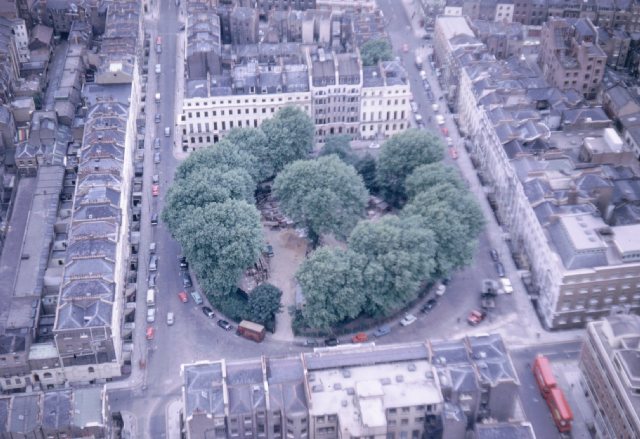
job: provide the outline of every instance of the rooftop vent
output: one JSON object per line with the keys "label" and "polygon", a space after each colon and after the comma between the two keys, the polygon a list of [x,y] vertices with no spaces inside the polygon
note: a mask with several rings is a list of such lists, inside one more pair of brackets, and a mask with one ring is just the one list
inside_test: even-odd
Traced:
{"label": "rooftop vent", "polygon": [[348,403],[347,400],[342,400],[341,402],[341,406],[343,407],[347,407]]}
{"label": "rooftop vent", "polygon": [[381,384],[384,385],[390,385],[391,383],[391,379],[389,378],[384,378],[380,379]]}
{"label": "rooftop vent", "polygon": [[410,363],[407,365],[407,369],[410,371],[415,371],[416,369],[416,365],[414,363]]}
{"label": "rooftop vent", "polygon": [[320,384],[312,386],[312,392],[314,393],[318,393],[323,391],[323,386]]}
{"label": "rooftop vent", "polygon": [[396,375],[395,377],[395,381],[398,383],[400,383],[404,382],[404,376],[402,375]]}
{"label": "rooftop vent", "polygon": [[342,369],[341,372],[343,377],[345,378],[349,378],[351,377],[351,373],[350,370],[346,369]]}

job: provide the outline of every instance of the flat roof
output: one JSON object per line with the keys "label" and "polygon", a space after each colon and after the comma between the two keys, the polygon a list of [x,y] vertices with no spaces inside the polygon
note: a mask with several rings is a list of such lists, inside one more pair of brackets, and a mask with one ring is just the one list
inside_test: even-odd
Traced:
{"label": "flat roof", "polygon": [[564,215],[560,217],[560,221],[570,240],[575,250],[580,251],[605,251],[607,246],[600,236],[595,230],[606,227],[606,225],[602,219],[589,214],[582,214],[580,215]]}
{"label": "flat roof", "polygon": [[621,254],[625,254],[633,252],[640,252],[640,224],[627,225],[615,226],[611,228],[614,233],[613,241],[616,247]]}

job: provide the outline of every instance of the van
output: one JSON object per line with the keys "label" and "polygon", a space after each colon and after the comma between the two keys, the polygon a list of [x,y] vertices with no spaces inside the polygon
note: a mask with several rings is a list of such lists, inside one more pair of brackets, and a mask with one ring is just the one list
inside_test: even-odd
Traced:
{"label": "van", "polygon": [[420,76],[423,81],[427,79],[427,75],[426,71],[422,70],[420,72]]}
{"label": "van", "polygon": [[171,132],[170,127],[166,126],[168,127],[165,127],[164,132],[165,137],[169,137]]}
{"label": "van", "polygon": [[156,74],[160,74],[161,72],[161,64],[156,64],[155,67],[155,72]]}
{"label": "van", "polygon": [[260,342],[264,339],[266,330],[264,326],[247,320],[242,320],[238,326],[237,330],[237,334],[246,338],[252,340],[256,342]]}
{"label": "van", "polygon": [[155,94],[155,101],[159,103],[161,100],[161,96],[159,92],[158,92],[156,93]]}
{"label": "van", "polygon": [[148,307],[152,307],[155,306],[155,290],[151,288],[147,290],[147,292],[146,303]]}

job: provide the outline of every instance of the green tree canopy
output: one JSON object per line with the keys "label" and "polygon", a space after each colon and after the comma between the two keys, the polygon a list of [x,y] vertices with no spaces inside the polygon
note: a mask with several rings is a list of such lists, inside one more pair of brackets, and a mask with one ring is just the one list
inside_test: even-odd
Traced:
{"label": "green tree canopy", "polygon": [[368,66],[376,65],[380,61],[389,61],[393,57],[391,44],[387,38],[380,38],[378,39],[372,39],[364,43],[361,47],[360,52],[363,65]]}
{"label": "green tree canopy", "polygon": [[323,330],[327,330],[337,323],[349,318],[355,318],[361,313],[365,300],[362,278],[362,262],[361,257],[351,251],[334,248],[320,248],[312,253],[310,257],[303,262],[296,275],[305,298],[305,307],[303,311],[304,320],[309,327]]}
{"label": "green tree canopy", "polygon": [[434,194],[439,188],[448,188],[445,192],[453,193],[451,185],[438,185],[431,191],[423,192],[415,196],[405,207],[402,212],[403,217],[410,218],[420,221],[434,232],[437,245],[436,259],[438,276],[446,276],[456,269],[464,266],[471,262],[477,242],[477,237],[484,224],[484,219],[481,211],[475,200],[461,191],[457,191],[459,196],[440,201]]}
{"label": "green tree canopy", "polygon": [[375,158],[371,155],[367,153],[364,157],[358,159],[354,166],[356,170],[361,176],[365,185],[369,192],[373,194],[378,194],[379,188],[376,177],[377,164]]}
{"label": "green tree canopy", "polygon": [[224,139],[219,142],[211,146],[200,149],[194,152],[177,167],[175,179],[178,180],[186,178],[189,174],[199,172],[204,169],[211,168],[217,168],[225,171],[240,168],[246,170],[256,182],[257,181],[258,173],[257,159],[251,154],[242,150],[235,144]]}
{"label": "green tree canopy", "polygon": [[382,195],[386,201],[395,206],[401,206],[406,199],[404,186],[405,180],[415,169],[421,165],[433,163],[443,159],[443,146],[435,136],[422,130],[411,129],[395,135],[383,143],[377,165],[377,179]]}
{"label": "green tree canopy", "polygon": [[313,148],[314,124],[308,115],[298,108],[291,106],[286,106],[277,112],[273,118],[265,120],[261,125],[261,129],[267,137],[267,147],[270,165],[273,167],[273,172],[277,174],[289,163],[301,159],[306,159]]}
{"label": "green tree canopy", "polygon": [[274,319],[276,314],[282,311],[281,299],[282,291],[273,285],[268,283],[263,283],[254,288],[250,294],[246,310],[246,319],[263,325]]}
{"label": "green tree canopy", "polygon": [[324,145],[319,155],[322,156],[327,156],[333,154],[337,155],[341,160],[347,164],[352,165],[356,164],[357,158],[350,147],[350,137],[347,135],[333,135],[326,137]]}
{"label": "green tree canopy", "polygon": [[406,178],[405,187],[407,198],[411,199],[420,193],[428,190],[437,185],[445,183],[449,184],[460,190],[464,189],[464,184],[456,169],[450,166],[445,165],[441,162],[436,162],[416,167],[410,175]]}
{"label": "green tree canopy", "polygon": [[270,160],[267,137],[262,130],[255,128],[234,128],[227,133],[224,139],[225,140],[238,146],[240,150],[253,156],[255,159],[256,170],[253,175],[258,183],[267,180],[275,175],[273,165]]}
{"label": "green tree canopy", "polygon": [[344,239],[363,215],[368,199],[368,194],[361,178],[352,166],[348,166],[335,156],[331,155],[313,160],[301,160],[290,164],[277,176],[273,188],[276,196],[280,201],[282,211],[292,219],[305,225],[308,231],[310,239],[315,245],[322,233],[332,233],[338,238]]}
{"label": "green tree canopy", "polygon": [[263,245],[262,230],[258,209],[243,200],[228,200],[222,203],[209,203],[202,207],[195,207],[183,216],[175,232],[175,237],[182,246],[185,255],[190,262],[202,285],[208,293],[216,295],[228,293],[235,290],[237,283],[245,269],[257,261]]}
{"label": "green tree canopy", "polygon": [[248,202],[252,202],[255,188],[255,184],[251,176],[242,168],[227,169],[216,167],[201,169],[197,172],[189,173],[186,178],[178,179],[168,190],[162,215],[163,221],[167,224],[170,231],[174,234],[185,215],[190,214],[191,210],[197,207],[203,207],[210,203],[221,203],[229,199],[244,200]]}
{"label": "green tree canopy", "polygon": [[349,236],[349,249],[363,256],[366,261],[363,273],[364,290],[367,300],[364,307],[366,312],[371,315],[383,315],[390,314],[398,310],[408,302],[416,297],[421,282],[430,278],[435,270],[436,264],[435,260],[436,250],[434,233],[420,221],[411,218],[403,219],[393,216],[387,216],[376,222],[362,220]]}

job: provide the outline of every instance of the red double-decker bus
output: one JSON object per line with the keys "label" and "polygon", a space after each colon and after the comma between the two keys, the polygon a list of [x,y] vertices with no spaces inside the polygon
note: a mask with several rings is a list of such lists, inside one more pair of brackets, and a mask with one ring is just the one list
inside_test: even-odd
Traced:
{"label": "red double-decker bus", "polygon": [[542,355],[537,355],[532,367],[532,371],[542,395],[547,403],[552,415],[555,425],[561,433],[571,432],[571,423],[573,419],[573,414],[562,390],[558,387],[557,382],[548,359]]}

